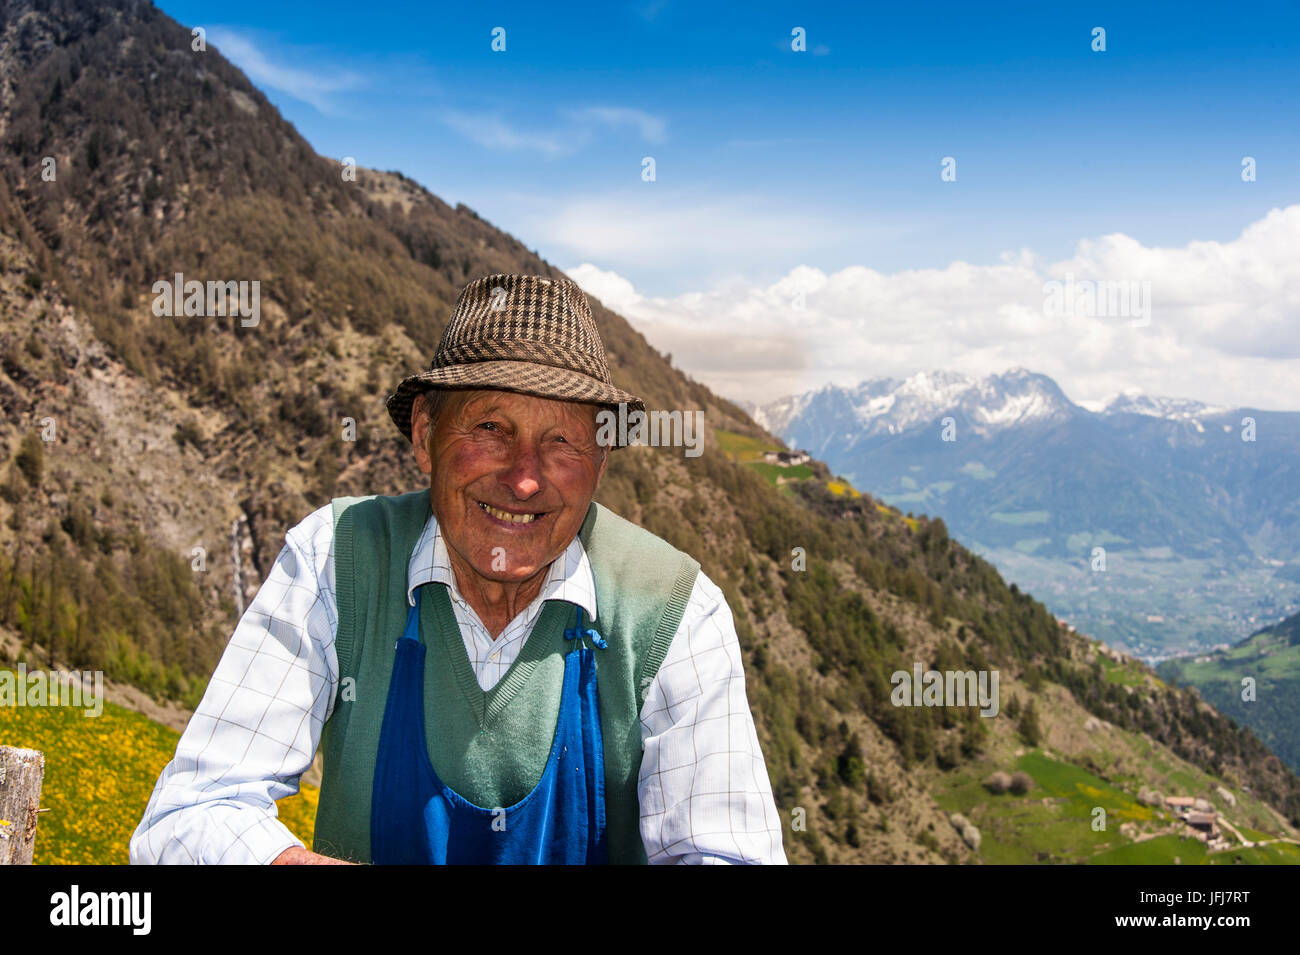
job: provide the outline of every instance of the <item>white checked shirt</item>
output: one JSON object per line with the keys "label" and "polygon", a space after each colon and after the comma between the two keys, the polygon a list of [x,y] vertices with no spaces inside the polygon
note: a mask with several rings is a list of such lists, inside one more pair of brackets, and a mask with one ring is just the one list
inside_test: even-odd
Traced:
{"label": "white checked shirt", "polygon": [[[287,848],[304,845],[277,818],[275,801],[297,793],[299,777],[311,766],[325,722],[332,713],[338,676],[335,642],[337,623],[331,506],[326,504],[289,531],[273,568],[239,622],[171,762],[163,770],[129,846],[131,863],[269,863]],[[741,656],[732,615],[719,588],[700,572],[678,630],[646,695],[640,716],[643,755],[638,780],[641,834],[649,863],[743,864],[786,863],[780,824],[746,696]],[[599,630],[594,580],[589,561],[577,536],[551,565],[538,597],[493,640],[458,588],[436,520],[431,516],[408,564],[408,602],[413,605],[415,587],[430,582],[446,582],[467,653],[482,689],[491,689],[514,662],[547,598],[579,603]]]}

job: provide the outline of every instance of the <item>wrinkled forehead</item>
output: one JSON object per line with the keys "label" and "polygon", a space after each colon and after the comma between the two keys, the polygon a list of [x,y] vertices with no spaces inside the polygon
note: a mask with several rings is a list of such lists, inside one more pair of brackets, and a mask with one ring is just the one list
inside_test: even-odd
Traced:
{"label": "wrinkled forehead", "polygon": [[524,419],[543,424],[569,424],[590,425],[594,432],[596,425],[596,416],[600,408],[595,404],[546,398],[511,391],[492,389],[466,389],[448,392],[442,416],[450,422],[487,413],[499,413],[506,417]]}

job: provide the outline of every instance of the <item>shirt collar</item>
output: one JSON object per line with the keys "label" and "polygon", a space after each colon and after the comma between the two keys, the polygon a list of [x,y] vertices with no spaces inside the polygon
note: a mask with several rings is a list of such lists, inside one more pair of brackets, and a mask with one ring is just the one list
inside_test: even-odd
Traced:
{"label": "shirt collar", "polygon": [[[563,600],[581,606],[592,622],[597,616],[595,585],[590,562],[579,537],[576,533],[565,551],[550,564],[540,592],[532,604],[539,605],[549,599]],[[431,513],[408,563],[408,606],[414,606],[414,592],[417,587],[430,582],[447,584],[452,600],[464,601],[449,561],[446,543],[435,516]]]}

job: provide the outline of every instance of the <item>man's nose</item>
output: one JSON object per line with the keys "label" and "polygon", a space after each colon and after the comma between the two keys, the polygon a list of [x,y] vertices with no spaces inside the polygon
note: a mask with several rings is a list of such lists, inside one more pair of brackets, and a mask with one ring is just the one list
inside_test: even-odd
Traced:
{"label": "man's nose", "polygon": [[536,494],[543,486],[538,449],[529,444],[517,441],[511,449],[511,460],[503,476],[503,480],[510,488],[517,499],[526,499]]}

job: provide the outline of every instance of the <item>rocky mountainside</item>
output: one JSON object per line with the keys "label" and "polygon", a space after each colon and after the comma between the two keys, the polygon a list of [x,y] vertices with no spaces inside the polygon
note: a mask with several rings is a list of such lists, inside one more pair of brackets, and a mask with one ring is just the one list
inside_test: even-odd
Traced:
{"label": "rocky mountainside", "polygon": [[[0,426],[0,625],[15,636],[5,661],[104,669],[113,680],[192,707],[244,604],[277,554],[286,529],[335,495],[406,492],[422,477],[382,407],[400,376],[426,366],[460,288],[474,277],[497,271],[559,275],[555,268],[463,206],[451,207],[398,173],[346,169],[316,153],[217,49],[193,50],[190,32],[145,2],[0,2]],[[728,596],[746,658],[750,694],[793,861],[998,861],[1025,848],[1030,862],[1089,856],[1137,840],[1136,829],[1099,843],[1070,803],[1054,811],[1071,847],[1024,829],[1010,799],[1052,799],[1064,772],[1084,774],[1126,806],[1144,785],[1236,793],[1235,823],[1291,837],[1300,818],[1300,782],[1258,743],[1189,693],[1172,691],[1132,659],[1116,662],[947,536],[942,520],[910,517],[819,478],[778,486],[723,450],[721,440],[775,440],[739,408],[678,371],[627,322],[592,300],[616,384],[645,396],[650,407],[705,411],[705,453],[687,458],[674,448],[634,448],[615,456],[597,499],[693,554]],[[996,717],[965,707],[895,707],[889,677],[914,665],[1001,672],[1001,707]],[[259,283],[258,314],[159,315],[157,286],[180,273],[186,281]],[[978,782],[1001,770],[1025,770],[1038,786],[1003,800]],[[986,828],[982,844],[949,819],[957,809]],[[1173,820],[1146,812],[1151,837]]]}

